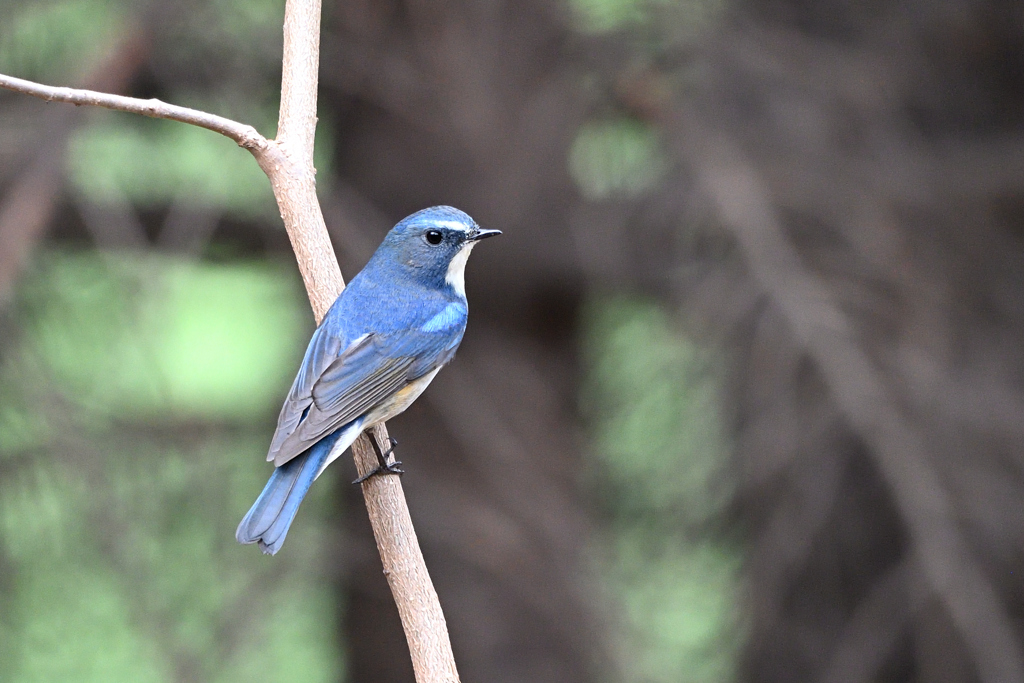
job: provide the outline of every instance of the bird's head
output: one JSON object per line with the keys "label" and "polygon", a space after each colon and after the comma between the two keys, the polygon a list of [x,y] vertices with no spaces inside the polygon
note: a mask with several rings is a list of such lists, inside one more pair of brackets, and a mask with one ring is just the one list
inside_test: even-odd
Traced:
{"label": "bird's head", "polygon": [[388,234],[375,257],[386,256],[418,280],[440,287],[451,286],[459,296],[465,296],[464,274],[466,263],[473,246],[482,239],[501,234],[499,230],[483,230],[468,214],[449,206],[436,206],[422,210],[403,219]]}

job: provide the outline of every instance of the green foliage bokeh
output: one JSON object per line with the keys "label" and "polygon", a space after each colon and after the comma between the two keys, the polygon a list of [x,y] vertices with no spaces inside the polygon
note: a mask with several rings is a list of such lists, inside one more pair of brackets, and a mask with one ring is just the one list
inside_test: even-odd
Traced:
{"label": "green foliage bokeh", "polygon": [[19,294],[19,342],[7,348],[0,370],[0,431],[6,435],[0,446],[0,541],[7,585],[0,621],[7,681],[166,681],[187,677],[215,681],[333,681],[341,674],[334,630],[334,595],[318,577],[331,472],[303,506],[302,523],[290,534],[288,555],[271,559],[233,542],[233,528],[264,483],[270,469],[263,460],[272,415],[288,383],[311,323],[301,291],[288,269],[271,263],[201,264],[154,257],[53,253],[45,255]]}
{"label": "green foliage bokeh", "polygon": [[716,683],[733,679],[739,632],[736,610],[740,554],[736,543],[713,530],[731,495],[726,465],[726,449],[717,409],[718,377],[713,359],[678,333],[666,312],[653,302],[624,297],[597,297],[586,306],[583,322],[584,353],[588,372],[582,394],[583,412],[591,426],[593,464],[590,481],[604,512],[606,533],[595,551],[599,570],[619,615],[615,641],[625,680],[641,683]]}

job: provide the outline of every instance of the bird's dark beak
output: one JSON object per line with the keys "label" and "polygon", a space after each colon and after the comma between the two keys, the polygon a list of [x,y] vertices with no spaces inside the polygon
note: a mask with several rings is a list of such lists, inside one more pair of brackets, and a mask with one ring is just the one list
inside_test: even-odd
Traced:
{"label": "bird's dark beak", "polygon": [[477,229],[468,239],[468,241],[477,241],[502,234],[501,230],[483,230]]}

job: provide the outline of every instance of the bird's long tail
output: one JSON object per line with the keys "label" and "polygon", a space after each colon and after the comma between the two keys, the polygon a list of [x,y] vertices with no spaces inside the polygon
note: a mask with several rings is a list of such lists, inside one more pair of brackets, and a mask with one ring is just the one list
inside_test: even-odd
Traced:
{"label": "bird's long tail", "polygon": [[304,453],[275,469],[264,489],[236,529],[236,538],[239,543],[245,544],[258,543],[261,550],[266,554],[276,554],[282,545],[301,502],[324,465],[341,434],[341,430],[322,439]]}

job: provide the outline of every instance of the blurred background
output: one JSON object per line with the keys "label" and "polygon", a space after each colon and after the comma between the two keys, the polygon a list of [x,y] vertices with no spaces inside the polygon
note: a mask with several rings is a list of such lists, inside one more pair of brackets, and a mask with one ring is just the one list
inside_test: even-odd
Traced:
{"label": "blurred background", "polygon": [[[410,508],[446,615],[463,680],[499,683],[973,681],[1024,681],[1024,5],[1010,0],[450,0],[327,0],[324,9],[317,169],[323,209],[345,276],[352,277],[395,221],[427,205],[453,204],[506,235],[477,249],[467,271],[473,317],[458,356],[414,407],[393,422]],[[389,683],[412,681],[412,670],[348,457],[327,471],[304,504],[283,552],[272,558],[234,542],[233,529],[270,474],[264,457],[279,407],[314,325],[268,184],[249,154],[207,130],[0,93],[0,681]],[[0,6],[0,73],[201,107],[274,133],[280,76],[282,0],[8,0]]]}

